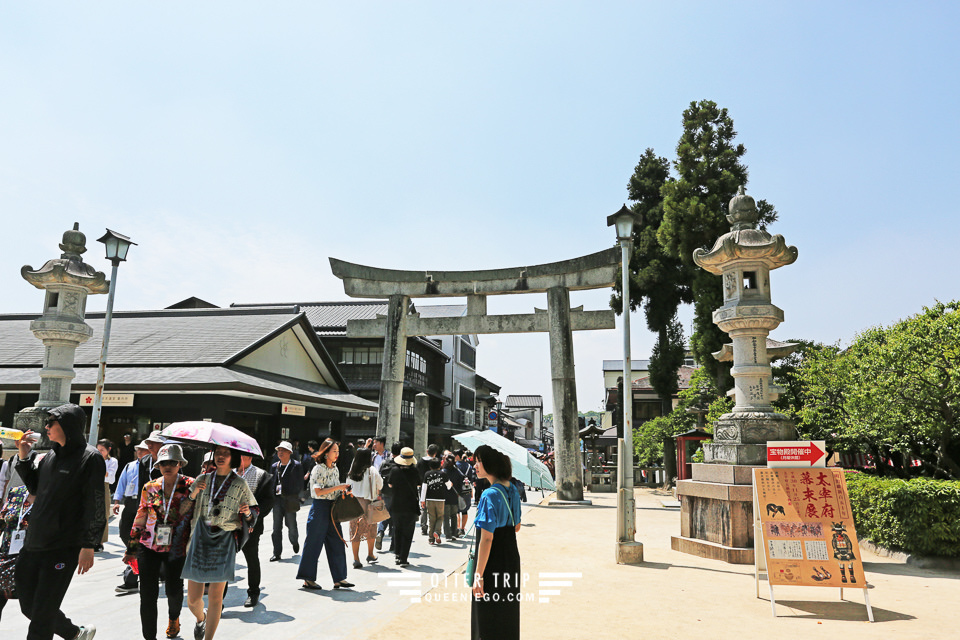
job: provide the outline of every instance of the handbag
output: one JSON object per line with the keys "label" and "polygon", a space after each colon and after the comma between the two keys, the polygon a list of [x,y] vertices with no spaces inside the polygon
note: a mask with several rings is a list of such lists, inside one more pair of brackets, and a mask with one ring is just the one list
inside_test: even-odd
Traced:
{"label": "handbag", "polygon": [[390,516],[386,508],[385,501],[381,498],[376,498],[378,499],[368,502],[364,516],[368,523],[378,523],[388,519]]}
{"label": "handbag", "polygon": [[350,495],[342,494],[335,500],[331,510],[331,517],[334,522],[339,523],[350,521],[364,515],[364,510],[357,498]]}
{"label": "handbag", "polygon": [[464,512],[468,510],[470,505],[463,494],[458,494],[458,509],[460,512]]}

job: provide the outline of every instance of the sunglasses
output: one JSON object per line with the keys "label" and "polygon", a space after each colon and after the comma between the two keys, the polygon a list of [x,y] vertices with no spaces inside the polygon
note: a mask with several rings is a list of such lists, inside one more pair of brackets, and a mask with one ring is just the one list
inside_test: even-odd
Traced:
{"label": "sunglasses", "polygon": [[172,466],[181,464],[177,461],[173,460],[164,460],[157,463],[161,466]]}

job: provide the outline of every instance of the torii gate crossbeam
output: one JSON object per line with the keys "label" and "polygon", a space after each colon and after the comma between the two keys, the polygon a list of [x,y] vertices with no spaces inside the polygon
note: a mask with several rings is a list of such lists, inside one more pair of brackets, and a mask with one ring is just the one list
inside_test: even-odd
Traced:
{"label": "torii gate crossbeam", "polygon": [[[572,332],[577,330],[615,329],[615,315],[612,310],[590,311],[570,308],[569,291],[613,287],[621,260],[619,249],[612,249],[560,262],[516,268],[470,271],[408,271],[383,269],[349,263],[330,257],[333,274],[343,280],[345,293],[353,297],[388,298],[387,316],[371,320],[349,320],[347,327],[347,337],[384,337],[384,344],[377,432],[392,442],[399,438],[407,336],[543,332],[549,332],[554,417],[557,496],[560,500],[583,501],[582,471],[578,443],[578,418]],[[530,314],[506,315],[486,315],[486,295],[547,293],[548,309]],[[456,297],[467,296],[467,315],[453,318],[423,318],[409,312],[411,298]]]}

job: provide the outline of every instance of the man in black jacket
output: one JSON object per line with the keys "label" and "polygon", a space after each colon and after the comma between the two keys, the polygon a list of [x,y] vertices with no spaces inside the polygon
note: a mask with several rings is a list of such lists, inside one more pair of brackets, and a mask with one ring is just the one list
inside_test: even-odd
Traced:
{"label": "man in black jacket", "polygon": [[105,463],[97,449],[86,444],[83,434],[87,416],[78,405],[65,404],[50,411],[46,425],[47,434],[53,449],[39,460],[37,452],[31,452],[29,430],[19,442],[17,471],[30,492],[36,496],[25,541],[16,566],[16,583],[22,612],[30,621],[27,640],[50,640],[54,634],[66,639],[90,640],[97,631],[93,626],[77,627],[62,613],[60,607],[75,570],[82,575],[93,566],[94,548],[98,546],[106,523],[104,487]]}
{"label": "man in black jacket", "polygon": [[281,559],[283,524],[287,524],[289,540],[296,555],[300,549],[297,522],[297,513],[300,507],[300,494],[304,487],[303,470],[300,462],[292,459],[293,447],[288,441],[282,441],[276,448],[279,460],[271,466],[271,475],[273,479],[275,498],[273,508],[273,531],[272,536],[273,554],[269,560],[276,561]]}
{"label": "man in black jacket", "polygon": [[240,465],[236,471],[247,483],[257,502],[259,512],[257,520],[241,550],[245,558],[248,570],[248,597],[243,605],[249,608],[257,606],[260,595],[261,571],[259,556],[259,542],[264,529],[264,521],[273,506],[275,492],[272,474],[252,465],[253,456],[240,453]]}

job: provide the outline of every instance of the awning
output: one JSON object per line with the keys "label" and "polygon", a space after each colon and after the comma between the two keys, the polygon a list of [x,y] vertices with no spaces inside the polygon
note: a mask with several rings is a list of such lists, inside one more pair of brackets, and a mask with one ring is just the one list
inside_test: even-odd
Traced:
{"label": "awning", "polygon": [[[366,399],[320,384],[243,367],[197,366],[193,367],[111,367],[107,369],[106,386],[110,393],[129,393],[162,394],[185,393],[241,396],[276,402],[292,402],[309,406],[348,412],[361,411],[377,411],[379,405]],[[39,368],[0,368],[0,392],[17,393],[39,393],[40,383]],[[71,388],[73,392],[86,393],[96,391],[97,368],[79,366]]]}

